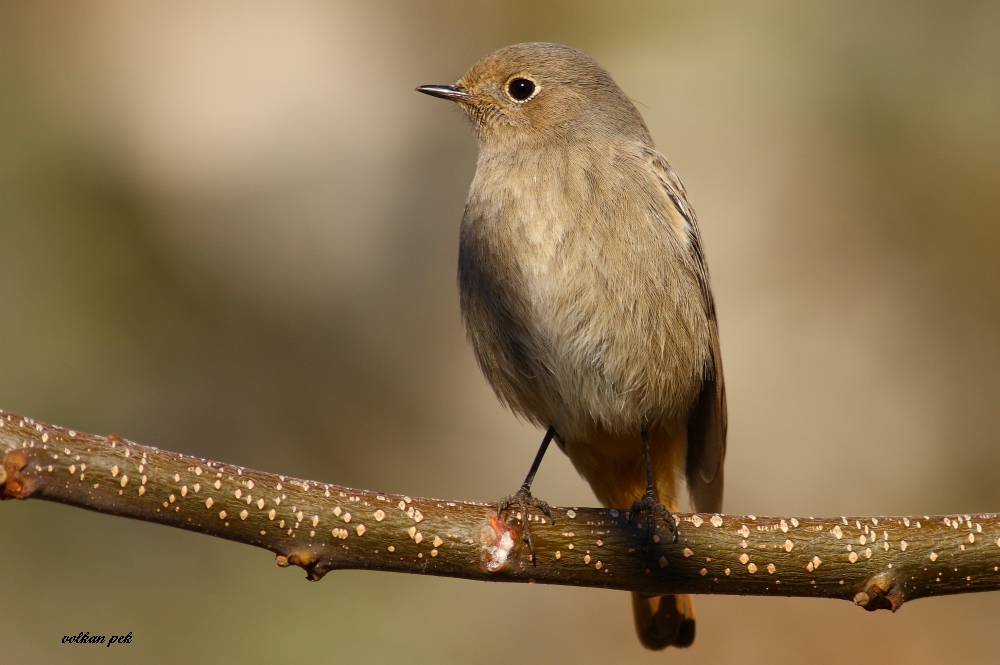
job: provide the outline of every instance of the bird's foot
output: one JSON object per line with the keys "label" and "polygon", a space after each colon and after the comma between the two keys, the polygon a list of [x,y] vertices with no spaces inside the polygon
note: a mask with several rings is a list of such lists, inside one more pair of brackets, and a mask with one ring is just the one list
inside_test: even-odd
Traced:
{"label": "bird's foot", "polygon": [[659,516],[669,527],[671,543],[676,543],[678,536],[677,529],[672,515],[664,505],[660,503],[652,490],[647,490],[641,499],[634,502],[628,514],[628,524],[632,522],[639,514],[645,512],[647,516],[647,549],[650,541],[659,543],[659,537],[656,531],[656,517]]}
{"label": "bird's foot", "polygon": [[529,509],[535,508],[548,517],[554,525],[554,521],[549,504],[532,496],[529,485],[525,484],[515,493],[500,500],[498,504],[497,514],[498,518],[502,517],[502,513],[515,506],[519,506],[521,510],[522,538],[529,550],[532,564],[535,565],[535,555],[530,533],[529,521]]}

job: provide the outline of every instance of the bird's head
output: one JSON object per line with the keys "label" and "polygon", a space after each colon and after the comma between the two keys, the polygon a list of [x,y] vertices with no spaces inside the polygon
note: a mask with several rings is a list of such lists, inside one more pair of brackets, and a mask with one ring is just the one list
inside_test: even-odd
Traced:
{"label": "bird's head", "polygon": [[624,138],[649,142],[648,131],[638,111],[605,70],[586,54],[568,47],[549,43],[524,43],[506,47],[483,58],[453,85],[428,85],[417,88],[419,92],[457,102],[471,118],[481,145],[519,147],[578,141],[598,141]]}

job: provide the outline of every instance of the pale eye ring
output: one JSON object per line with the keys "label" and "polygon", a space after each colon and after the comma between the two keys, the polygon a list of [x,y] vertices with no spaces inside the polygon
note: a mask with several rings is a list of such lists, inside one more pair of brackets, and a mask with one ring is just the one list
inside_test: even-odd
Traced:
{"label": "pale eye ring", "polygon": [[512,100],[518,103],[524,103],[533,97],[538,92],[538,86],[531,79],[521,76],[516,76],[509,81],[506,88],[508,94]]}

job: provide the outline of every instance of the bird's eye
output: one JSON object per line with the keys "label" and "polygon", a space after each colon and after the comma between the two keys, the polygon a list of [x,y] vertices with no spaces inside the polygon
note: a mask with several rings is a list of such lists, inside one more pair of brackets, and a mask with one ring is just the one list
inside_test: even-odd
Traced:
{"label": "bird's eye", "polygon": [[536,90],[536,86],[534,82],[528,79],[522,78],[515,78],[508,83],[508,93],[513,100],[520,102],[525,101],[532,97]]}

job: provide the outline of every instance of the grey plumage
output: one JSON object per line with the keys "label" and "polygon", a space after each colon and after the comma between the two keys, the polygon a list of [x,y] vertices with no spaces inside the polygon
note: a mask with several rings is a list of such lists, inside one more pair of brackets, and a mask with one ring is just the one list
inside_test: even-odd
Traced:
{"label": "grey plumage", "polygon": [[[682,471],[696,510],[717,511],[721,508],[726,432],[726,402],[715,310],[697,219],[680,180],[657,150],[638,111],[606,72],[585,53],[554,44],[518,44],[481,59],[454,87],[454,97],[472,118],[481,151],[461,226],[459,276],[463,318],[480,367],[501,401],[519,415],[543,427],[554,426],[560,445],[605,504],[626,507],[645,489],[639,432],[650,431],[657,490],[663,502],[676,509],[677,477]],[[636,608],[637,621],[663,625],[639,627],[646,646],[691,643],[694,623],[689,600],[678,597],[676,609]],[[519,78],[533,83],[534,92],[526,101],[513,98],[508,86]]]}

